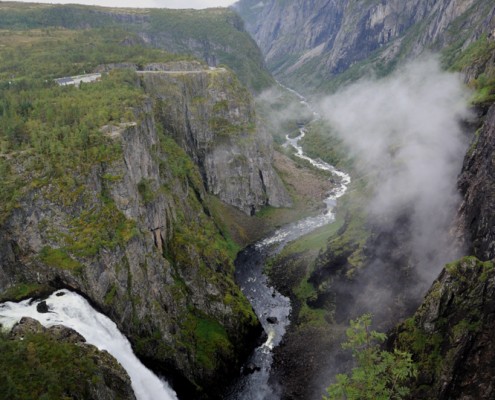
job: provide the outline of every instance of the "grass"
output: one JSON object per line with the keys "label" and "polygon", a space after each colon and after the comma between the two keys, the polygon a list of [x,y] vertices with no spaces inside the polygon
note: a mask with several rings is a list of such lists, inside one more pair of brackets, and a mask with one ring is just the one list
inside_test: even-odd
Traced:
{"label": "grass", "polygon": [[88,398],[96,383],[104,383],[101,374],[97,372],[98,366],[94,352],[75,344],[61,342],[44,334],[32,333],[24,335],[23,340],[11,340],[4,334],[0,332],[0,385],[1,389],[0,394],[0,400],[56,399],[79,398]]}
{"label": "grass", "polygon": [[295,241],[287,245],[282,252],[283,256],[291,253],[295,253],[307,251],[319,251],[325,249],[328,243],[328,240],[335,235],[344,224],[344,219],[340,214],[332,223],[319,228],[312,232],[299,238]]}
{"label": "grass", "polygon": [[215,370],[223,357],[227,358],[234,349],[223,326],[216,321],[205,316],[197,316],[191,313],[183,323],[182,327],[184,334],[188,339],[188,342],[183,344],[188,347],[192,348],[195,355],[200,366],[210,372]]}
{"label": "grass", "polygon": [[59,249],[53,248],[46,246],[40,251],[39,256],[40,260],[48,266],[60,269],[74,271],[78,271],[82,270],[83,266],[77,261],[71,257],[65,249]]}
{"label": "grass", "polygon": [[0,302],[10,301],[19,302],[19,301],[33,297],[38,297],[53,292],[53,288],[49,287],[49,286],[36,283],[19,283],[13,286],[12,286],[0,293]]}
{"label": "grass", "polygon": [[[108,49],[110,54],[117,49],[121,51],[131,50],[134,46],[129,43],[137,43],[142,48],[146,46],[137,34],[146,33],[154,45],[180,55],[171,57],[185,59],[186,57],[207,58],[212,62],[228,65],[239,77],[242,82],[254,91],[258,92],[274,84],[274,80],[264,66],[261,53],[253,40],[244,30],[242,20],[232,11],[228,9],[188,10],[169,10],[165,9],[143,10],[93,7],[73,5],[41,5],[2,3],[0,7],[2,18],[0,22],[0,29],[18,32],[25,30],[38,31],[48,36],[63,29],[67,31],[78,31],[78,34],[91,35],[98,30],[119,32],[113,47]],[[91,46],[81,46],[83,51],[92,51]],[[160,59],[155,61],[162,62],[169,61],[171,56]],[[135,60],[141,64],[148,60]],[[67,53],[69,59],[72,53]],[[128,56],[126,61],[132,61]],[[138,18],[132,19],[135,14]]]}
{"label": "grass", "polygon": [[475,90],[471,100],[471,104],[477,104],[490,103],[495,101],[495,68],[492,64],[490,67],[490,60],[495,52],[495,41],[488,39],[486,35],[482,35],[478,40],[470,44],[465,50],[460,52],[453,56],[448,53],[444,56],[444,64],[450,63],[450,69],[456,71],[462,71],[475,66],[482,71],[472,78],[468,85]]}

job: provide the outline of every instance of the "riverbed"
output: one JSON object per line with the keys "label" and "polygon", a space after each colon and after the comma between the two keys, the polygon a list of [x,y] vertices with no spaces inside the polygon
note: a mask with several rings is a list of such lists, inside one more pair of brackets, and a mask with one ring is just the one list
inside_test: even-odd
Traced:
{"label": "riverbed", "polygon": [[339,181],[323,202],[327,205],[319,214],[305,218],[282,227],[264,239],[248,247],[240,252],[236,260],[236,280],[243,292],[249,300],[267,335],[267,339],[262,345],[255,349],[241,374],[240,378],[228,391],[226,398],[230,400],[276,400],[280,398],[280,384],[270,375],[273,361],[273,349],[280,344],[290,322],[291,301],[269,285],[264,270],[266,261],[280,252],[289,243],[325,225],[332,223],[335,219],[334,209],[337,199],[345,193],[350,182],[350,176],[321,160],[315,160],[305,155],[299,143],[306,133],[304,127],[301,127],[298,135],[295,139],[287,136],[285,146],[293,148],[295,155],[311,163],[314,167],[331,173]]}

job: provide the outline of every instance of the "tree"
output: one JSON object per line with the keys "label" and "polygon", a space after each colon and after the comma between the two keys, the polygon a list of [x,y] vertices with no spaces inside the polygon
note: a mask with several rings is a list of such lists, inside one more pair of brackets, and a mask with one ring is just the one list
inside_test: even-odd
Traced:
{"label": "tree", "polygon": [[409,380],[417,374],[417,368],[412,359],[411,354],[396,349],[392,352],[381,350],[380,346],[386,339],[386,334],[371,330],[372,314],[366,314],[350,322],[350,327],[346,332],[348,340],[342,344],[342,348],[351,350],[357,366],[348,374],[339,374],[336,378],[336,382],[327,388],[328,396],[324,396],[324,400],[387,400],[391,399],[400,400],[409,394],[410,390],[406,385]]}

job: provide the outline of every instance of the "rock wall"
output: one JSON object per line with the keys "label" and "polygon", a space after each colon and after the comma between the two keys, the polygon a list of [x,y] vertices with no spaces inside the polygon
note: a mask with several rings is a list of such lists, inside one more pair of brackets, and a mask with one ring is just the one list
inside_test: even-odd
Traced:
{"label": "rock wall", "polygon": [[271,138],[256,119],[252,98],[248,91],[242,87],[233,74],[222,68],[195,73],[174,74],[164,73],[152,73],[142,75],[146,90],[152,94],[163,126],[172,135],[199,167],[207,191],[217,196],[225,202],[234,206],[251,215],[264,206],[282,207],[291,205],[291,200],[271,165],[273,154]]}
{"label": "rock wall", "polygon": [[[136,353],[169,379],[180,395],[198,398],[213,398],[239,369],[260,335],[261,328],[247,300],[233,281],[232,249],[210,215],[207,190],[249,213],[266,204],[281,205],[288,197],[270,165],[270,142],[257,132],[250,98],[228,71],[207,71],[164,74],[151,72],[137,80],[151,92],[143,96],[141,106],[133,110],[135,122],[102,127],[102,134],[108,136],[108,145],[116,148],[113,160],[95,161],[89,173],[69,175],[70,189],[57,182],[44,181],[22,198],[0,228],[0,292],[15,293],[32,284],[67,287],[83,293],[100,309],[112,318],[133,343]],[[13,161],[18,172],[28,174],[31,160],[27,157]]]}
{"label": "rock wall", "polygon": [[391,337],[389,345],[394,345],[413,354],[414,359],[418,364],[418,374],[410,398],[415,399],[492,399],[495,395],[495,389],[492,384],[493,380],[495,344],[493,338],[495,307],[495,283],[494,266],[492,262],[481,262],[474,257],[467,257],[455,263],[449,264],[432,286],[423,303],[416,313],[397,328]]}
{"label": "rock wall", "polygon": [[462,173],[459,178],[459,186],[464,198],[460,211],[460,218],[462,227],[468,234],[467,242],[471,247],[470,254],[474,254],[482,260],[490,260],[495,258],[495,178],[494,174],[495,168],[495,161],[493,155],[495,140],[495,105],[491,105],[488,111],[482,127],[477,131],[465,159]]}
{"label": "rock wall", "polygon": [[407,1],[394,0],[362,2],[349,0],[345,1],[296,0],[284,2],[272,0],[261,3],[253,0],[242,0],[234,6],[246,21],[246,27],[255,39],[265,56],[269,68],[277,77],[291,86],[303,91],[310,89],[327,90],[336,88],[326,81],[346,72],[348,80],[353,80],[372,70],[379,75],[391,70],[400,60],[413,58],[429,50],[437,51],[449,45],[457,46],[460,42],[464,47],[484,33],[490,33],[495,25],[495,6],[488,0],[453,0],[445,1],[425,0]]}

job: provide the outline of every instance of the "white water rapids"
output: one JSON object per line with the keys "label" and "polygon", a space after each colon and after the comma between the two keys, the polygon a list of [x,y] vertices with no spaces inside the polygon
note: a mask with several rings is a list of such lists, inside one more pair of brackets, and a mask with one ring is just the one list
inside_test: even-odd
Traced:
{"label": "white water rapids", "polygon": [[175,392],[163,381],[143,365],[133,352],[130,344],[126,337],[119,331],[115,323],[107,317],[93,309],[85,299],[79,295],[64,289],[56,292],[45,300],[50,312],[45,313],[39,313],[36,307],[41,300],[37,301],[25,300],[19,303],[7,302],[0,305],[0,322],[4,327],[9,329],[23,317],[30,317],[39,321],[43,326],[48,327],[56,325],[63,325],[76,331],[84,337],[88,343],[95,345],[99,350],[105,350],[116,358],[130,376],[133,390],[138,400],[178,400]]}
{"label": "white water rapids", "polygon": [[333,211],[336,204],[336,200],[343,195],[344,195],[351,180],[350,175],[338,170],[333,166],[319,159],[315,160],[305,155],[302,148],[298,143],[305,135],[305,130],[301,127],[300,135],[295,138],[290,138],[287,134],[286,139],[287,141],[284,146],[292,146],[296,151],[295,155],[302,159],[308,161],[315,167],[321,170],[330,172],[334,175],[339,177],[340,181],[334,189],[330,192],[324,202],[326,205],[326,210],[321,214],[312,217],[308,217],[301,220],[278,229],[276,232],[256,245],[261,246],[265,246],[281,242],[286,243],[294,240],[318,228],[328,224],[335,220],[335,215]]}

